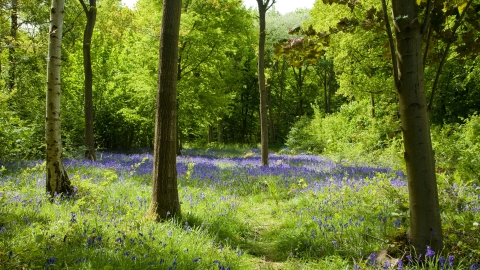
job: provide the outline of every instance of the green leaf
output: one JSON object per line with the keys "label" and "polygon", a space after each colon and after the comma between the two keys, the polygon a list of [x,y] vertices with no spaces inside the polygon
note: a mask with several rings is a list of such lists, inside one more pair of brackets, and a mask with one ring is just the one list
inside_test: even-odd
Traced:
{"label": "green leaf", "polygon": [[44,235],[43,234],[39,234],[35,236],[35,242],[38,243],[42,242],[44,238]]}
{"label": "green leaf", "polygon": [[417,5],[419,5],[423,2],[426,2],[426,0],[416,0]]}
{"label": "green leaf", "polygon": [[457,6],[459,7],[457,7],[460,14],[463,13],[463,12],[467,5],[467,1],[465,1],[465,2],[459,5]]}

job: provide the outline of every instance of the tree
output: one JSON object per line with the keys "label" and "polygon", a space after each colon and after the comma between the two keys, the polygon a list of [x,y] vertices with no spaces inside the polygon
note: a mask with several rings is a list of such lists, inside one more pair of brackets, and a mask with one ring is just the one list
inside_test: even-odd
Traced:
{"label": "tree", "polygon": [[85,91],[84,111],[85,117],[85,145],[87,149],[85,153],[85,158],[92,160],[96,160],[96,157],[94,147],[93,116],[92,84],[93,79],[91,57],[91,42],[96,19],[96,13],[97,9],[96,4],[96,0],[89,0],[89,6],[86,5],[83,0],[79,0],[79,1],[83,8],[87,19],[84,35],[83,44],[83,49],[84,67],[85,79],[84,83]]}
{"label": "tree", "polygon": [[[359,6],[359,10],[366,11],[365,19],[347,18],[341,19],[337,26],[353,31],[357,25],[366,30],[372,30],[385,29],[388,40],[389,55],[391,59],[394,83],[399,99],[399,111],[403,136],[404,158],[406,163],[410,206],[410,226],[408,237],[418,253],[425,253],[427,244],[436,250],[441,250],[443,243],[443,239],[436,179],[434,153],[432,148],[427,101],[425,91],[425,77],[424,72],[430,49],[430,43],[445,43],[445,50],[429,62],[434,64],[439,59],[444,59],[453,40],[457,40],[456,31],[465,14],[469,15],[468,21],[474,29],[479,29],[478,20],[472,20],[477,15],[469,9],[472,0],[451,3],[447,1],[415,0],[402,1],[392,0],[391,5],[394,33],[392,32],[387,4],[385,0],[380,0],[381,7],[379,11],[374,7],[367,9],[359,2],[327,0],[323,3],[347,4],[352,13]],[[467,31],[462,37],[462,41],[474,48],[473,53],[478,53],[475,45],[467,36],[473,36],[472,32]],[[464,57],[466,53],[462,45],[458,45],[456,51],[459,57]],[[436,73],[436,81],[444,64],[440,63]],[[435,81],[431,95],[433,96],[435,88]]]}
{"label": "tree", "polygon": [[50,20],[49,39],[47,63],[47,80],[46,103],[46,123],[45,127],[46,137],[46,191],[52,196],[59,194],[69,195],[72,191],[72,187],[68,176],[63,164],[62,157],[63,151],[62,147],[60,109],[61,85],[61,74],[60,69],[64,11],[64,0],[52,0],[50,12]]}
{"label": "tree", "polygon": [[178,66],[178,46],[181,10],[182,5],[181,0],[164,0],[163,5],[162,25],[161,30],[159,56],[159,71],[156,111],[155,133],[152,201],[149,211],[149,215],[154,216],[156,220],[161,220],[181,214],[178,192],[177,182],[176,159],[177,131],[176,127],[177,115],[177,96],[176,91]]}
{"label": "tree", "polygon": [[260,28],[259,30],[258,65],[258,78],[260,98],[260,113],[261,135],[261,162],[263,166],[268,166],[268,129],[267,106],[267,93],[265,83],[265,70],[264,66],[265,58],[265,52],[266,22],[265,15],[268,10],[275,4],[276,0],[257,0],[258,7]]}
{"label": "tree", "polygon": [[13,91],[15,87],[15,79],[16,75],[15,73],[16,69],[15,48],[17,44],[16,40],[17,38],[18,24],[18,0],[12,0],[11,5],[11,18],[10,33],[11,43],[9,47],[9,54],[8,58],[9,62],[9,72],[8,85],[9,91]]}
{"label": "tree", "polygon": [[394,44],[388,20],[386,2],[382,0],[382,6],[389,38],[392,57],[394,79],[399,98],[399,109],[404,148],[404,157],[406,164],[409,195],[410,215],[410,225],[409,238],[418,253],[423,253],[428,245],[437,250],[441,250],[443,238],[440,215],[435,168],[434,152],[432,148],[425,90],[423,56],[422,47],[423,31],[422,26],[418,19],[419,15],[418,8],[415,0],[402,1],[392,0],[392,10],[395,33]]}

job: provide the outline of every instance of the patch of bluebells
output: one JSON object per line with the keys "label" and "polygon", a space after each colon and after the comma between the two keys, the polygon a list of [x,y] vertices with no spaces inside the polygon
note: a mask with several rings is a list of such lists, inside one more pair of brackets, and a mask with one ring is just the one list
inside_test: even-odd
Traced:
{"label": "patch of bluebells", "polygon": [[[352,185],[356,183],[366,184],[365,179],[374,177],[379,173],[395,175],[391,180],[391,184],[395,186],[405,186],[405,175],[400,171],[394,171],[388,168],[379,168],[367,166],[351,166],[337,163],[327,158],[310,155],[269,155],[270,167],[260,166],[260,156],[255,152],[259,151],[255,149],[249,152],[256,153],[243,157],[221,157],[223,151],[219,150],[202,152],[193,150],[184,150],[183,155],[177,158],[177,172],[181,181],[188,170],[188,164],[194,164],[190,179],[195,179],[210,185],[230,186],[235,184],[231,181],[226,181],[224,176],[229,175],[228,179],[248,179],[248,181],[254,181],[260,177],[267,176],[276,176],[287,186],[292,179],[304,179],[310,189],[315,189],[322,186],[334,184],[341,185]],[[98,161],[93,161],[82,159],[64,159],[64,165],[68,167],[96,167],[115,170],[121,180],[127,179],[131,175],[151,175],[153,166],[153,155],[148,153],[130,155],[108,152],[98,153]],[[42,163],[39,161],[19,164],[15,163],[7,165],[11,166],[32,167]],[[80,178],[88,178],[88,175],[81,175]]]}

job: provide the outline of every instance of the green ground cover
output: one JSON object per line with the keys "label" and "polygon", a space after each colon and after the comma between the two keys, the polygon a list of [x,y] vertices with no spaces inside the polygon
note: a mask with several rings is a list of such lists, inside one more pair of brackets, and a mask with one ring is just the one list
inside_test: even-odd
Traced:
{"label": "green ground cover", "polygon": [[39,161],[0,164],[0,268],[5,269],[383,269],[477,269],[480,261],[480,202],[479,187],[474,183],[467,184],[445,174],[438,175],[445,243],[445,248],[422,255],[420,264],[416,259],[420,255],[407,248],[405,235],[408,229],[408,201],[405,175],[401,171],[358,164],[336,162],[320,156],[271,154],[269,167],[261,167],[257,150],[242,151],[222,150],[185,150],[177,162],[182,215],[163,223],[156,223],[144,217],[150,203],[152,154],[129,154],[99,153],[99,160],[95,162],[71,159],[65,162],[77,194],[69,198],[58,198],[52,203],[45,194],[44,163]]}

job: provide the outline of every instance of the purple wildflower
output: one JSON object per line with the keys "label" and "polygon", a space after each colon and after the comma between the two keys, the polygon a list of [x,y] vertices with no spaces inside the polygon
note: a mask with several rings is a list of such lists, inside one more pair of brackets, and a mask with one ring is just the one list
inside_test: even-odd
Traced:
{"label": "purple wildflower", "polygon": [[448,262],[450,267],[454,267],[454,258],[456,258],[452,255],[448,256]]}
{"label": "purple wildflower", "polygon": [[441,269],[444,269],[446,261],[446,260],[442,255],[439,259],[439,265]]}
{"label": "purple wildflower", "polygon": [[431,247],[427,245],[427,251],[425,257],[432,257],[436,254],[435,253],[431,248]]}
{"label": "purple wildflower", "polygon": [[375,265],[376,261],[376,258],[377,254],[378,253],[374,252],[370,254],[368,259],[368,263],[371,265]]}
{"label": "purple wildflower", "polygon": [[199,257],[195,258],[193,261],[194,263],[198,262],[201,258]]}
{"label": "purple wildflower", "polygon": [[478,263],[474,263],[470,268],[472,270],[476,270],[480,268],[480,267]]}
{"label": "purple wildflower", "polygon": [[56,257],[52,257],[47,259],[47,264],[51,265],[55,263],[56,259]]}

